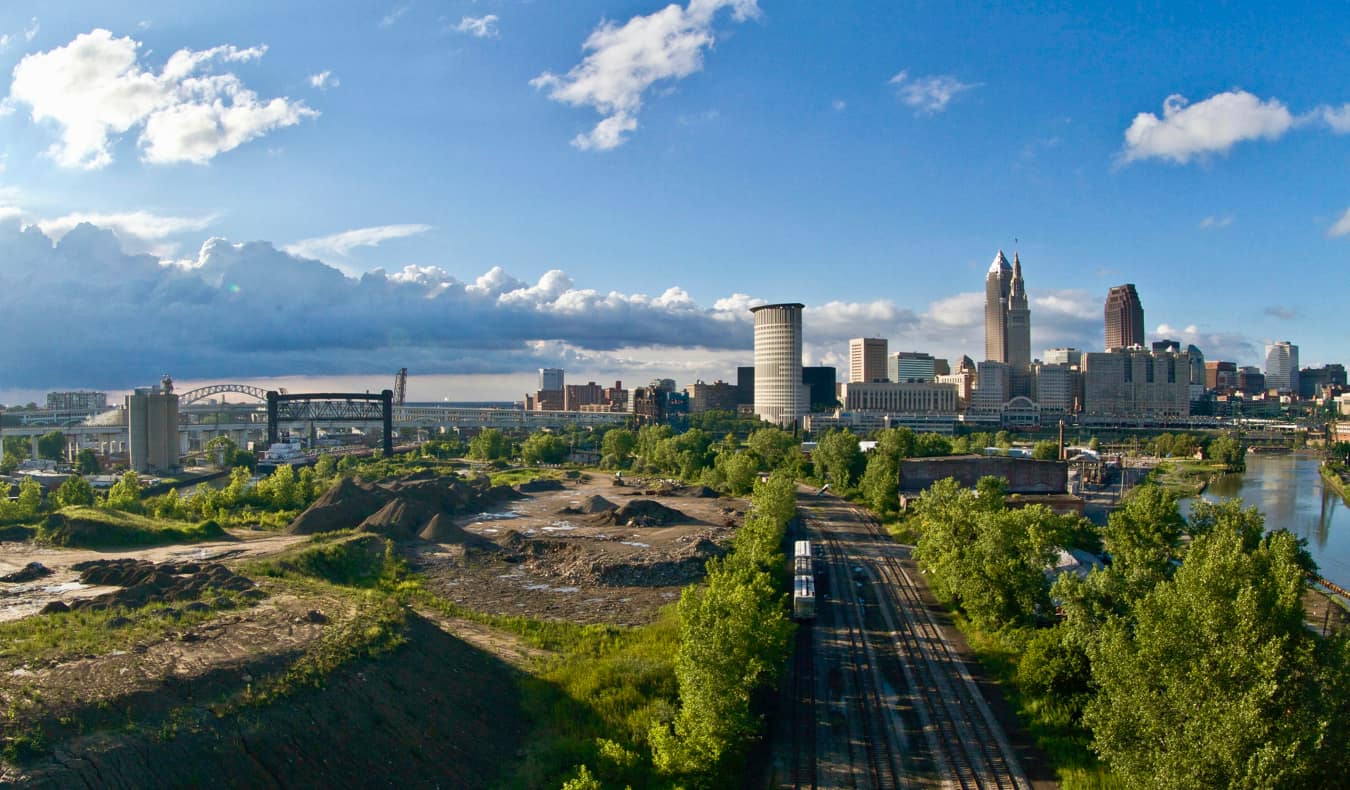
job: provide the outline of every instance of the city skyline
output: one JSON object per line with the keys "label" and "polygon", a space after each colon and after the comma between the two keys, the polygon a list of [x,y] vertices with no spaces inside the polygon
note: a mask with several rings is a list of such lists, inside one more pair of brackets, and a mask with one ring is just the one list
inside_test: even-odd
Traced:
{"label": "city skyline", "polygon": [[[1147,341],[1171,337],[1216,359],[1263,366],[1265,345],[1285,338],[1299,346],[1304,366],[1344,361],[1344,342],[1330,317],[1346,294],[1340,265],[1350,240],[1349,196],[1321,175],[1350,149],[1350,106],[1335,77],[1347,21],[1318,6],[1269,8],[1255,19],[1234,9],[1174,13],[1167,21],[1126,11],[1026,14],[865,4],[843,9],[740,2],[579,3],[549,8],[502,2],[326,9],[298,6],[292,22],[249,2],[204,13],[172,6],[12,5],[1,11],[0,330],[15,340],[0,350],[0,402],[35,400],[52,388],[131,389],[170,373],[181,380],[385,380],[407,365],[411,399],[517,399],[542,367],[567,367],[583,380],[726,379],[751,358],[751,304],[803,300],[804,362],[847,369],[847,338],[868,335],[951,360],[982,356],[981,275],[998,247],[1033,261],[1031,356],[1051,347],[1102,348],[1102,307],[1109,285],[1134,281],[1148,307]],[[607,32],[624,41],[665,26],[683,50],[661,50],[663,69],[644,75],[597,57]],[[1012,38],[1020,43],[1015,64],[979,55]],[[129,103],[125,87],[154,86],[149,105]],[[210,116],[216,100],[247,111],[228,118]],[[1264,49],[1222,46],[1261,35]],[[71,233],[82,220],[111,230]],[[99,79],[70,81],[79,66]]]}

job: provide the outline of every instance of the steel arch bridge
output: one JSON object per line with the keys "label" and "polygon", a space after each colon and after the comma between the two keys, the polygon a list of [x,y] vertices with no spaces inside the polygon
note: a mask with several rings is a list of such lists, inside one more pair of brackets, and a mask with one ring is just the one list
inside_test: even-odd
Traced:
{"label": "steel arch bridge", "polygon": [[236,393],[246,395],[261,401],[266,401],[268,391],[262,388],[239,384],[216,384],[202,387],[182,393],[179,397],[179,406],[187,406],[213,395],[224,393]]}

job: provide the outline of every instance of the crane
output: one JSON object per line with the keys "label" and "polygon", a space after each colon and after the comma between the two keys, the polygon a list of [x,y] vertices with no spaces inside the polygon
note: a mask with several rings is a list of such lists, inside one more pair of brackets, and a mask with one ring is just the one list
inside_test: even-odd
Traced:
{"label": "crane", "polygon": [[406,384],[408,369],[404,366],[396,373],[395,380],[393,400],[394,405],[402,405],[405,403],[406,391]]}

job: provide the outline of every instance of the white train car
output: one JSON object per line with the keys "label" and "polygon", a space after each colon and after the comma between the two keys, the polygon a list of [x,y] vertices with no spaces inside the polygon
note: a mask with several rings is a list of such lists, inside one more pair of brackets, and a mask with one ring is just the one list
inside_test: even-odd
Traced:
{"label": "white train car", "polygon": [[814,557],[810,540],[797,540],[794,546],[794,578],[793,601],[793,618],[799,620],[810,620],[815,618],[815,594]]}
{"label": "white train car", "polygon": [[797,620],[811,620],[815,618],[816,603],[815,596],[814,578],[810,575],[799,575],[794,577],[793,612],[793,618]]}
{"label": "white train car", "polygon": [[814,570],[813,559],[811,543],[808,539],[795,541],[794,552],[794,576],[807,575],[814,575]]}

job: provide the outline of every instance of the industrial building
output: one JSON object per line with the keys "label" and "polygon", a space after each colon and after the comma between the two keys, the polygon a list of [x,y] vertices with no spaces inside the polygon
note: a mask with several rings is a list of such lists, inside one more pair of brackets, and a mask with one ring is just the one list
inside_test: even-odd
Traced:
{"label": "industrial building", "polygon": [[169,472],[180,467],[180,443],[178,397],[173,391],[172,381],[167,375],[158,386],[146,388],[138,388],[125,397],[128,432],[129,464],[135,472]]}

